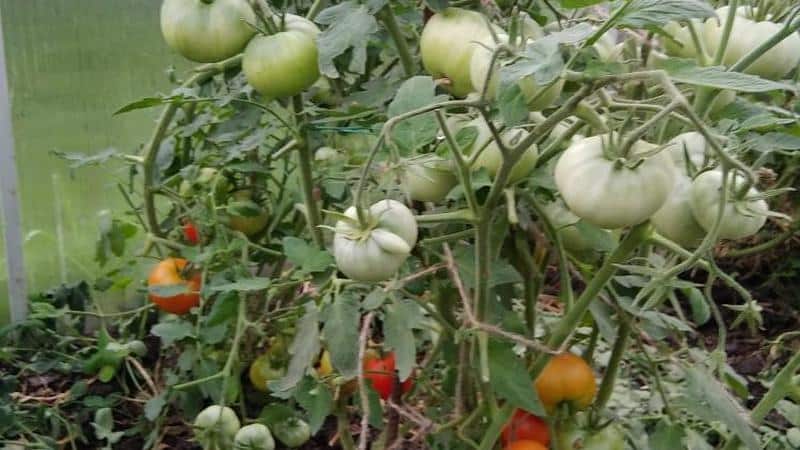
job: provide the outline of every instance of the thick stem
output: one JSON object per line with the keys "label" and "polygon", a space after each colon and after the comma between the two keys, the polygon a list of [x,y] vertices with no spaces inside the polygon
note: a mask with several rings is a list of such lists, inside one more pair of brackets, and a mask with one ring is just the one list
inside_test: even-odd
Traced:
{"label": "thick stem", "polygon": [[[298,153],[299,164],[307,224],[315,244],[321,248],[325,247],[322,232],[319,226],[321,223],[320,214],[317,202],[314,195],[314,189],[312,167],[312,152],[308,145],[307,140],[298,140],[296,146]],[[295,116],[300,129],[298,133],[304,137],[306,124],[302,111],[302,99],[299,95],[293,97],[293,101]]]}
{"label": "thick stem", "polygon": [[407,42],[400,29],[395,15],[391,6],[392,2],[388,2],[385,7],[381,10],[380,17],[386,28],[393,40],[397,49],[401,64],[407,77],[413,76],[416,72],[416,68],[415,63],[408,46]]}
{"label": "thick stem", "polygon": [[[617,270],[617,265],[626,261],[630,254],[638,248],[640,244],[646,240],[651,230],[648,222],[633,227],[626,237],[606,260],[588,284],[576,301],[572,309],[567,312],[554,329],[546,345],[551,348],[556,348],[563,345],[580,322],[592,302],[610,280]],[[544,354],[538,357],[534,363],[531,373],[534,379],[541,371],[549,360],[550,355]]]}
{"label": "thick stem", "polygon": [[616,338],[610,359],[600,386],[595,404],[595,411],[599,412],[604,408],[611,397],[616,379],[620,368],[621,362],[626,351],[631,330],[631,319],[621,312],[619,314],[619,326]]}
{"label": "thick stem", "polygon": [[316,17],[323,9],[326,6],[327,2],[326,0],[315,0],[309,9],[306,15],[306,18],[313,21]]}

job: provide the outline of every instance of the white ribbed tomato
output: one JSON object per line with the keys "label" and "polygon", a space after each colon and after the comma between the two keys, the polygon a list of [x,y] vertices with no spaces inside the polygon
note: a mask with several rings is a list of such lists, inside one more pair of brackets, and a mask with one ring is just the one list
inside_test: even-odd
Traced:
{"label": "white ribbed tomato", "polygon": [[692,181],[686,174],[681,174],[676,177],[675,187],[664,204],[651,218],[651,222],[657,231],[666,237],[687,248],[695,248],[699,246],[705,236],[706,232],[695,219],[690,206],[690,196]]}
{"label": "white ribbed tomato", "polygon": [[725,205],[721,205],[723,173],[717,169],[700,174],[692,183],[689,202],[693,214],[697,221],[706,231],[710,231],[715,221],[721,206],[724,210],[719,231],[719,238],[726,239],[739,239],[753,235],[765,224],[769,209],[765,200],[761,199],[747,198],[758,195],[758,191],[754,188],[750,188],[744,198],[737,198],[736,194],[743,184],[743,179],[739,176],[729,175],[727,186],[729,191]]}

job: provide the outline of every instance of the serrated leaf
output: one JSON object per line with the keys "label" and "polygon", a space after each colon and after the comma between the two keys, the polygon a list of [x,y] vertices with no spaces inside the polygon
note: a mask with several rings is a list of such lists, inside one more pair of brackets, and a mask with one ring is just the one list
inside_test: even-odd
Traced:
{"label": "serrated leaf", "polygon": [[529,112],[526,100],[518,84],[511,84],[501,90],[497,100],[498,107],[503,121],[509,126],[514,126],[522,124],[528,117]]}
{"label": "serrated leaf", "polygon": [[303,377],[306,371],[319,353],[319,318],[320,314],[316,305],[312,300],[304,304],[305,312],[302,318],[296,324],[297,331],[289,350],[292,356],[285,376],[279,380],[269,383],[268,386],[270,390],[276,393],[284,393],[294,388]]}
{"label": "serrated leaf", "polygon": [[404,382],[410,375],[416,362],[416,345],[412,328],[418,328],[422,318],[417,305],[409,300],[398,300],[393,302],[385,307],[386,314],[384,320],[383,329],[385,337],[385,345],[389,348],[394,350],[399,378]]}
{"label": "serrated leaf", "polygon": [[333,396],[329,388],[323,383],[317,383],[312,377],[306,377],[300,384],[295,392],[295,398],[300,406],[308,413],[308,421],[312,436],[316,434],[321,428],[328,415],[330,415],[333,409]]}
{"label": "serrated leaf", "polygon": [[495,340],[489,340],[489,358],[490,384],[496,395],[518,408],[523,409],[535,415],[542,416],[546,414],[542,405],[539,400],[526,367],[522,360],[515,354],[510,344],[499,342]]}
{"label": "serrated leaf", "polygon": [[225,295],[221,295],[216,298],[208,315],[205,320],[205,324],[212,327],[227,321],[236,316],[238,310],[239,300],[239,296],[232,292]]}
{"label": "serrated leaf", "polygon": [[585,22],[582,22],[576,25],[550,34],[541,39],[551,40],[561,44],[573,45],[584,41],[595,33],[595,29],[589,24]]}
{"label": "serrated leaf", "polygon": [[230,292],[228,291],[244,292],[259,291],[268,289],[271,284],[271,279],[263,277],[254,277],[256,278],[243,279],[235,282],[212,286],[210,290],[218,292]]}
{"label": "serrated leaf", "polygon": [[[435,96],[435,82],[430,76],[415,76],[405,81],[399,88],[395,97],[388,107],[387,113],[389,117],[394,117],[407,112],[445,100],[446,96]],[[428,113],[402,121],[394,129],[392,136],[393,140],[401,149],[409,153],[432,142],[436,137],[439,127],[433,113]]]}
{"label": "serrated leaf", "polygon": [[763,79],[757,76],[738,72],[729,72],[722,66],[700,67],[690,60],[672,58],[663,61],[659,66],[668,73],[671,79],[679,83],[685,83],[700,86],[751,93],[785,90],[795,91],[797,89],[790,85]]}
{"label": "serrated leaf", "polygon": [[321,24],[330,25],[317,38],[317,43],[319,55],[319,67],[322,74],[331,78],[339,78],[340,75],[334,64],[334,59],[351,49],[350,71],[360,74],[364,73],[366,58],[366,47],[370,36],[379,30],[378,23],[366,7],[351,0],[326,8],[317,16],[316,21]]}
{"label": "serrated leaf", "polygon": [[634,28],[643,28],[662,27],[671,21],[684,21],[695,18],[702,19],[715,16],[715,10],[706,2],[699,0],[633,0],[627,7],[617,23],[618,26]]}
{"label": "serrated leaf", "polygon": [[170,346],[175,342],[193,336],[194,329],[193,325],[187,322],[179,321],[181,322],[164,322],[154,325],[151,329],[151,334],[160,337],[165,347],[166,346]]}
{"label": "serrated leaf", "polygon": [[284,251],[289,262],[300,267],[305,271],[311,273],[324,271],[333,264],[334,260],[332,256],[328,251],[319,249],[319,248],[301,239],[293,237],[285,237],[282,242]]}
{"label": "serrated leaf", "polygon": [[752,429],[749,416],[742,406],[732,397],[716,379],[706,372],[696,367],[684,367],[687,383],[681,402],[682,406],[702,419],[711,422],[720,422],[726,425],[733,433],[737,435],[744,445],[751,450],[761,449],[758,438]]}
{"label": "serrated leaf", "polygon": [[558,42],[554,39],[540,39],[529,45],[521,55],[515,62],[500,69],[500,74],[501,86],[507,86],[513,84],[526,77],[533,76],[537,84],[541,86],[547,85],[556,79],[561,73],[564,67],[564,62],[558,47]]}
{"label": "serrated leaf", "polygon": [[323,335],[326,342],[326,347],[330,354],[332,364],[344,378],[351,378],[357,375],[358,367],[358,341],[360,328],[359,323],[360,315],[358,299],[346,293],[342,293],[325,309]]}

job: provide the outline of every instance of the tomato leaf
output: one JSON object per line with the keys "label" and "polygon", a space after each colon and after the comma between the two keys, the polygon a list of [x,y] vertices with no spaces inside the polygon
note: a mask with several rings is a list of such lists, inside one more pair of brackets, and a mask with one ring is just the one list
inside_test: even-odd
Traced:
{"label": "tomato leaf", "polygon": [[490,384],[497,396],[504,399],[516,407],[542,417],[546,414],[539,400],[526,367],[522,360],[515,354],[510,344],[505,343],[490,339],[489,346],[489,358]]}
{"label": "tomato leaf", "polygon": [[527,119],[529,113],[526,100],[518,84],[511,84],[502,89],[497,101],[500,114],[504,122],[509,126],[513,126],[521,124]]}
{"label": "tomato leaf", "polygon": [[356,376],[358,369],[358,341],[360,328],[359,323],[360,313],[358,300],[350,294],[345,292],[337,296],[332,303],[327,306],[324,311],[324,324],[323,333],[326,343],[326,347],[330,353],[332,365],[340,372],[343,377],[351,378]]}
{"label": "tomato leaf", "polygon": [[604,2],[606,0],[560,0],[561,6],[565,8],[572,9],[582,8],[594,5],[600,3]]}
{"label": "tomato leaf", "polygon": [[292,356],[285,376],[279,380],[269,382],[268,387],[272,392],[285,398],[287,391],[293,389],[302,378],[310,365],[319,352],[319,319],[320,313],[314,301],[309,301],[304,305],[305,313],[297,323],[297,332],[289,349]]}
{"label": "tomato leaf", "polygon": [[239,300],[239,296],[233,292],[229,292],[218,296],[213,303],[210,313],[206,316],[205,323],[208,326],[214,326],[226,322],[235,316],[238,310]]}
{"label": "tomato leaf", "polygon": [[702,369],[695,367],[684,367],[687,383],[679,403],[687,410],[708,422],[720,422],[726,425],[733,433],[737,435],[745,446],[751,450],[757,450],[761,448],[758,438],[753,431],[749,416],[742,406],[728,393],[720,382]]}
{"label": "tomato leaf", "polygon": [[284,251],[289,262],[301,267],[304,271],[312,273],[319,272],[323,272],[333,264],[334,260],[332,256],[328,251],[320,249],[304,240],[293,237],[285,237],[282,242]]}
{"label": "tomato leaf", "polygon": [[681,290],[688,300],[689,302],[692,313],[692,319],[695,324],[699,326],[703,325],[710,320],[711,314],[709,305],[703,293],[697,287],[689,287]]}
{"label": "tomato leaf", "polygon": [[333,396],[329,388],[323,383],[317,383],[312,377],[305,377],[298,386],[295,393],[295,398],[300,406],[308,413],[308,420],[311,433],[315,434],[319,431],[328,415],[330,414],[333,408]]}
{"label": "tomato leaf", "polygon": [[[633,0],[629,4],[617,22],[617,26],[633,28],[646,28],[661,27],[672,21],[683,21],[694,18],[702,19],[715,16],[715,11],[708,3],[698,0]],[[621,1],[616,5],[621,6]]]}
{"label": "tomato leaf", "polygon": [[330,7],[324,10],[317,16],[316,22],[330,26],[317,37],[317,43],[319,54],[319,67],[322,74],[331,78],[339,78],[340,74],[333,61],[351,48],[351,58],[348,69],[352,72],[360,74],[364,73],[367,53],[366,48],[370,36],[379,30],[378,23],[366,7],[351,0]]}
{"label": "tomato leaf", "polygon": [[154,325],[151,329],[151,334],[160,337],[165,347],[166,346],[170,346],[175,342],[193,336],[194,328],[192,324],[182,321],[177,322],[164,322]]}
{"label": "tomato leaf", "polygon": [[253,277],[255,278],[241,279],[235,282],[212,286],[209,290],[226,292],[231,291],[245,292],[267,290],[270,286],[272,281],[268,278],[260,277]]}
{"label": "tomato leaf", "polygon": [[449,7],[449,0],[424,0],[424,4],[430,9],[436,12],[441,11]]}
{"label": "tomato leaf", "polygon": [[669,58],[660,63],[660,67],[669,73],[670,78],[677,82],[720,89],[727,89],[742,92],[753,93],[780,90],[796,91],[796,87],[786,84],[763,79],[755,75],[728,71],[722,66],[699,67],[692,60]]}
{"label": "tomato leaf", "polygon": [[396,366],[400,380],[405,381],[410,376],[416,361],[416,345],[412,328],[418,328],[422,318],[419,308],[415,303],[409,300],[395,300],[385,307],[386,314],[384,320],[383,329],[385,337],[385,345],[389,348],[394,350],[396,358]]}
{"label": "tomato leaf", "polygon": [[682,447],[683,438],[685,437],[683,426],[675,423],[671,423],[663,419],[657,423],[654,433],[649,436],[648,440],[651,450],[670,450]]}
{"label": "tomato leaf", "polygon": [[[394,117],[413,110],[444,101],[446,96],[435,96],[435,84],[432,78],[428,76],[415,76],[405,81],[400,87],[394,99],[388,106],[388,117]],[[433,113],[427,113],[403,121],[396,126],[392,135],[396,144],[403,150],[408,153],[432,142],[436,137],[439,127]]]}
{"label": "tomato leaf", "polygon": [[167,391],[162,391],[160,394],[148,400],[144,407],[145,418],[150,421],[153,422],[159,417],[164,407],[167,403],[166,399]]}
{"label": "tomato leaf", "polygon": [[540,39],[529,45],[515,62],[500,69],[500,83],[501,87],[511,85],[528,76],[533,76],[538,85],[543,86],[553,82],[561,73],[564,67],[564,62],[559,50],[558,41],[555,39]]}

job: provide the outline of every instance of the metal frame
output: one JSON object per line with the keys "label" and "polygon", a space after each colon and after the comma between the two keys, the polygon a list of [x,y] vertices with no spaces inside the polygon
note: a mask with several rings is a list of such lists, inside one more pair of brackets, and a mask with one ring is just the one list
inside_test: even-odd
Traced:
{"label": "metal frame", "polygon": [[8,273],[8,290],[11,322],[16,322],[24,320],[28,317],[28,304],[23,252],[23,239],[20,215],[17,168],[14,153],[14,143],[11,110],[10,92],[8,82],[4,38],[2,26],[2,15],[0,11],[0,204],[4,216],[5,230],[5,244]]}

